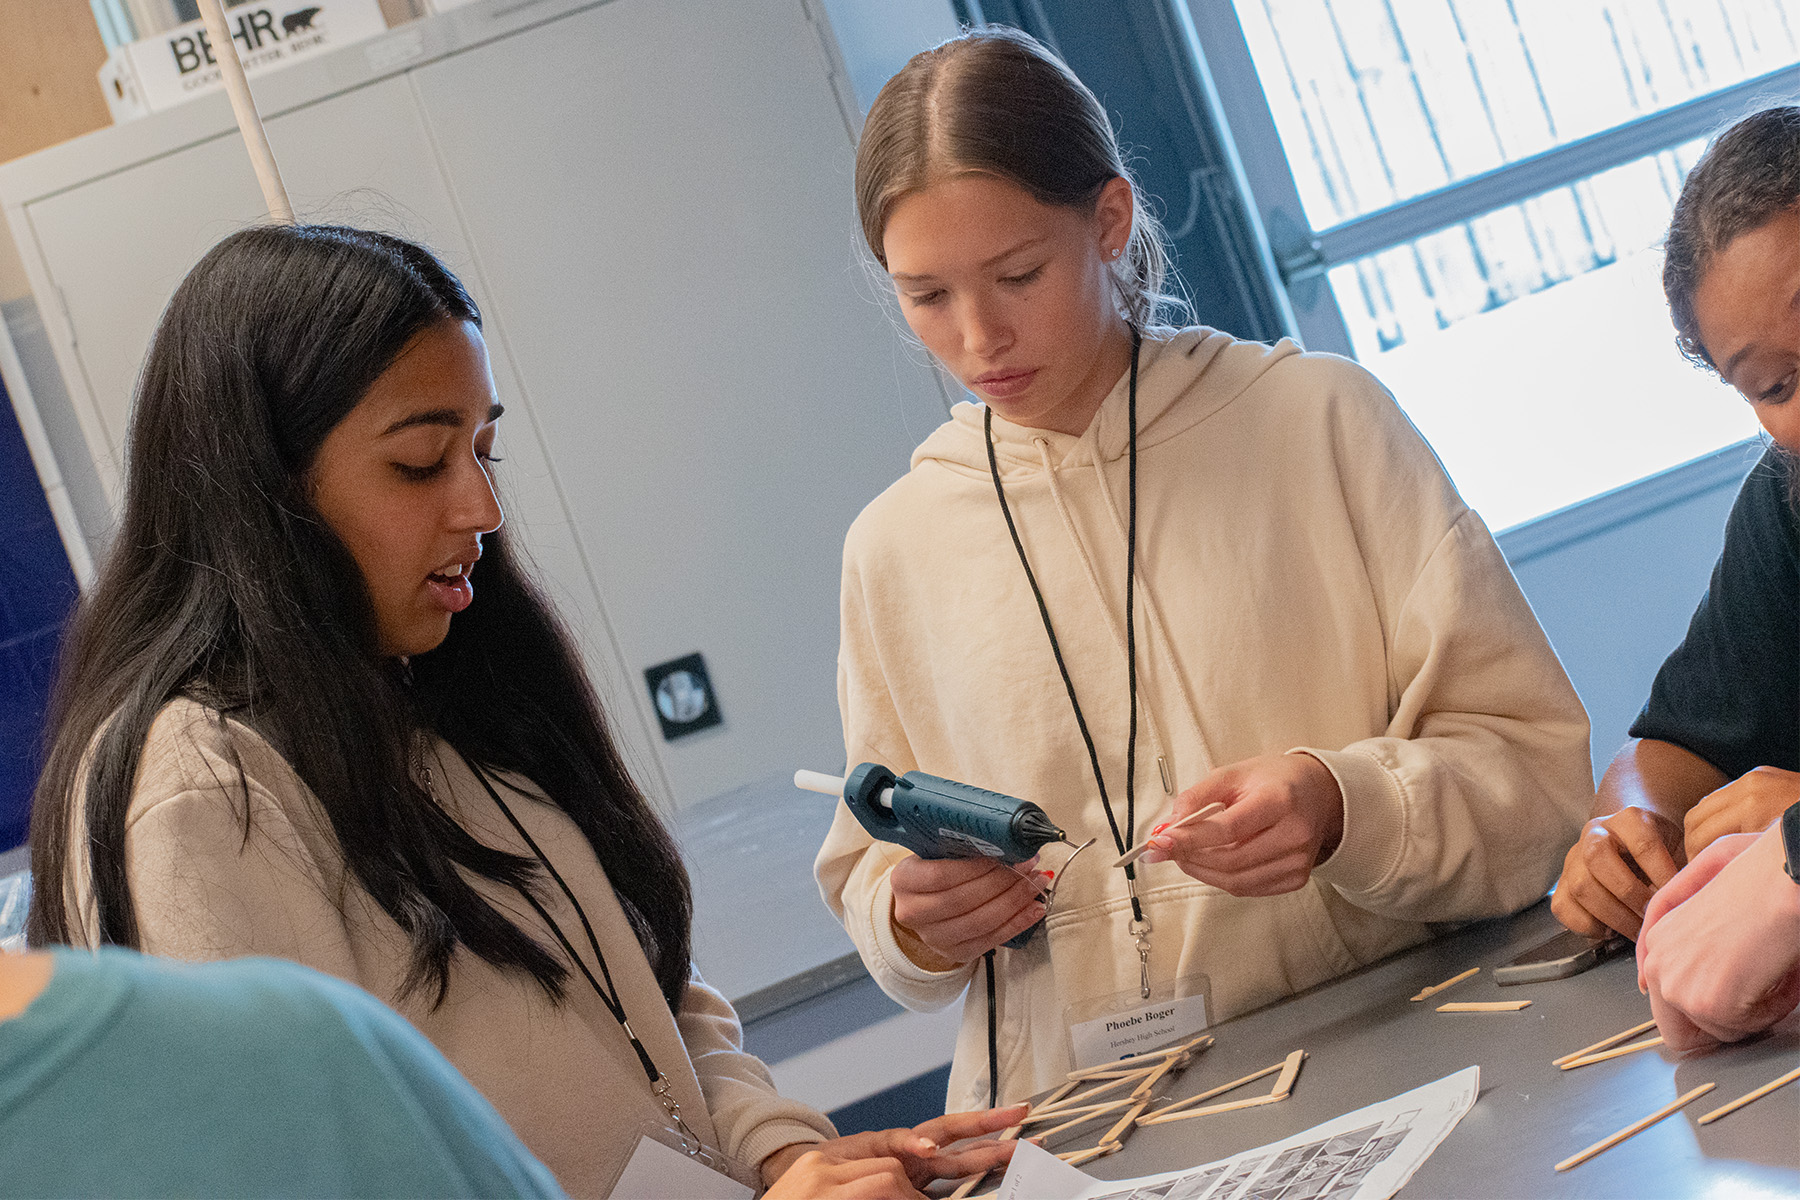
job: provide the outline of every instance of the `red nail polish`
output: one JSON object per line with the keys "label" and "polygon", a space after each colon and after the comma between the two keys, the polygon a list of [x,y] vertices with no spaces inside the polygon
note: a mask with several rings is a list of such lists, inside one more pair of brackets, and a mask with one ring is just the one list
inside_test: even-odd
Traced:
{"label": "red nail polish", "polygon": [[1152,831],[1153,835],[1161,833],[1168,828],[1169,823],[1165,822],[1154,827]]}
{"label": "red nail polish", "polygon": [[1047,870],[1040,873],[1047,879],[1054,879],[1056,874],[1054,870]]}

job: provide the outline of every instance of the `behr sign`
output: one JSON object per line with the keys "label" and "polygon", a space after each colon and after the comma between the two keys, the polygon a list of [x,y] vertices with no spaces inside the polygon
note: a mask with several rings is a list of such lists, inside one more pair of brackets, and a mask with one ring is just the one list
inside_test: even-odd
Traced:
{"label": "behr sign", "polygon": [[[251,76],[384,32],[387,27],[377,0],[293,0],[287,3],[247,3],[227,10],[226,19],[247,74]],[[222,88],[221,75],[203,22],[196,20],[114,50],[99,72],[99,81],[116,122],[164,109]]]}

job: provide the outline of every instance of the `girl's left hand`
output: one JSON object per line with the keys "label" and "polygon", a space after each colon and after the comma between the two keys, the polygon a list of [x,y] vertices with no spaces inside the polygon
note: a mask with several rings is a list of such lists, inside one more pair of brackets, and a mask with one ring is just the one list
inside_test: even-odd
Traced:
{"label": "girl's left hand", "polygon": [[818,1143],[795,1144],[784,1148],[762,1160],[761,1171],[766,1185],[772,1186],[803,1154],[818,1153],[834,1163],[868,1159],[896,1160],[910,1179],[914,1188],[920,1189],[934,1180],[959,1178],[1006,1166],[1017,1143],[982,1140],[944,1152],[944,1148],[965,1140],[999,1132],[1022,1120],[1029,1111],[1028,1103],[990,1110],[949,1114],[910,1129],[900,1128],[861,1133]]}
{"label": "girl's left hand", "polygon": [[1177,798],[1168,825],[1208,805],[1223,802],[1227,808],[1183,828],[1153,833],[1151,850],[1142,857],[1145,862],[1173,861],[1187,874],[1237,896],[1268,896],[1294,891],[1305,885],[1312,869],[1338,847],[1343,828],[1343,797],[1335,779],[1320,761],[1305,753],[1260,756],[1217,769]]}

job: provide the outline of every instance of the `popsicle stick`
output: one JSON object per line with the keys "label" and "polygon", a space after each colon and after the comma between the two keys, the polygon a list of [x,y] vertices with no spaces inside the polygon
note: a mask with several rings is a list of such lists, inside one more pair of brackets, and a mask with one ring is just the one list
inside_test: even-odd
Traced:
{"label": "popsicle stick", "polygon": [[1151,1119],[1200,1103],[1258,1079],[1283,1070],[1285,1066],[1285,1061],[1267,1067],[1232,1082],[1166,1106],[1151,1113],[1142,1123],[1147,1123]]}
{"label": "popsicle stick", "polygon": [[1060,1153],[1056,1156],[1072,1166],[1079,1166],[1095,1159],[1115,1153],[1122,1148],[1122,1142],[1107,1142],[1082,1151]]}
{"label": "popsicle stick", "polygon": [[1080,1125],[1086,1124],[1108,1113],[1132,1106],[1135,1102],[1127,1097],[1107,1105],[1097,1106],[1094,1110],[1083,1114],[1035,1135],[1039,1139],[1046,1141],[1057,1134]]}
{"label": "popsicle stick", "polygon": [[[1153,838],[1195,822],[1226,806],[1221,802],[1214,802],[1179,820],[1168,824],[1158,831],[1151,834]],[[1115,868],[1121,868],[1134,862],[1151,848],[1151,839],[1147,838],[1127,851],[1110,865]]]}
{"label": "popsicle stick", "polygon": [[1565,1071],[1650,1049],[1664,1044],[1664,1037],[1658,1036],[1624,1046],[1569,1060],[1559,1064],[1559,1068]]}
{"label": "popsicle stick", "polygon": [[1131,1094],[1132,1099],[1147,1101],[1158,1083],[1170,1073],[1187,1062],[1184,1058],[1173,1058],[1166,1061],[1161,1067],[1145,1076]]}
{"label": "popsicle stick", "polygon": [[1084,1115],[1113,1111],[1122,1105],[1134,1102],[1134,1097],[1124,1097],[1110,1101],[1041,1113],[1033,1113],[1027,1116],[1021,1125],[1029,1125]]}
{"label": "popsicle stick", "polygon": [[1423,989],[1409,999],[1413,1002],[1419,1002],[1447,989],[1460,982],[1479,973],[1481,969],[1478,965],[1438,984]]}
{"label": "popsicle stick", "polygon": [[1435,1011],[1442,1013],[1486,1013],[1519,1011],[1531,1005],[1531,999],[1499,1002],[1462,1002],[1439,1005]]}
{"label": "popsicle stick", "polygon": [[949,1194],[946,1200],[965,1200],[992,1172],[984,1172],[980,1174],[968,1177],[965,1181]]}
{"label": "popsicle stick", "polygon": [[1100,1097],[1118,1090],[1150,1074],[1153,1068],[1148,1068],[1140,1075],[1128,1076],[1104,1082],[1087,1090],[1070,1095],[1054,1103],[1048,1103],[1035,1107],[1027,1118],[1028,1123],[1043,1116],[1073,1111],[1082,1106],[1097,1103]]}
{"label": "popsicle stick", "polygon": [[1800,1067],[1700,1117],[1697,1124],[1705,1125],[1719,1119],[1756,1100],[1800,1079]]}
{"label": "popsicle stick", "polygon": [[1301,1065],[1307,1056],[1305,1051],[1297,1050],[1290,1053],[1283,1065],[1280,1075],[1270,1093],[1272,1097],[1283,1099],[1289,1095],[1300,1071]]}
{"label": "popsicle stick", "polygon": [[1078,1083],[1107,1079],[1115,1079],[1141,1075],[1153,1069],[1160,1061],[1161,1055],[1143,1056],[1145,1060],[1142,1065],[1134,1067],[1126,1067],[1117,1062],[1070,1072],[1067,1077],[1072,1083]]}
{"label": "popsicle stick", "polygon": [[1553,1065],[1561,1066],[1563,1063],[1607,1049],[1640,1035],[1656,1027],[1656,1021],[1651,1019],[1574,1052],[1562,1055],[1553,1060]]}
{"label": "popsicle stick", "polygon": [[[1122,1078],[1128,1075],[1138,1075],[1155,1069],[1160,1060],[1191,1054],[1210,1047],[1215,1039],[1211,1034],[1200,1034],[1185,1043],[1136,1056],[1069,1072],[1067,1078],[1072,1081],[1085,1081],[1099,1079]],[[1135,1062],[1144,1064],[1134,1068],[1124,1065]]]}
{"label": "popsicle stick", "polygon": [[1557,1164],[1554,1169],[1559,1172],[1569,1170],[1669,1116],[1698,1097],[1714,1089],[1716,1083],[1708,1082],[1691,1090],[1664,1107]]}
{"label": "popsicle stick", "polygon": [[1148,1106],[1148,1100],[1141,1100],[1121,1117],[1119,1121],[1100,1138],[1099,1145],[1114,1142],[1122,1142],[1123,1135],[1130,1129]]}
{"label": "popsicle stick", "polygon": [[1171,1114],[1164,1110],[1164,1114],[1141,1117],[1137,1123],[1142,1126],[1156,1125],[1277,1103],[1286,1100],[1286,1096],[1262,1095],[1236,1101],[1223,1103]]}

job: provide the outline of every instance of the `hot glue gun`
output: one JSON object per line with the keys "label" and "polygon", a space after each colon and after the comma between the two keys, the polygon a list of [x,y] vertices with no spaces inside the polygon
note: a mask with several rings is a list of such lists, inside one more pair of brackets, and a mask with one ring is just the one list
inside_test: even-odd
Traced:
{"label": "hot glue gun", "polygon": [[[914,770],[898,777],[888,768],[876,763],[862,763],[845,778],[804,770],[795,772],[796,787],[841,798],[872,838],[901,846],[926,859],[988,857],[1010,865],[1030,860],[1045,845],[1069,839],[1035,803]],[[1016,948],[1025,945],[1032,931],[1028,930],[1006,943]]]}

